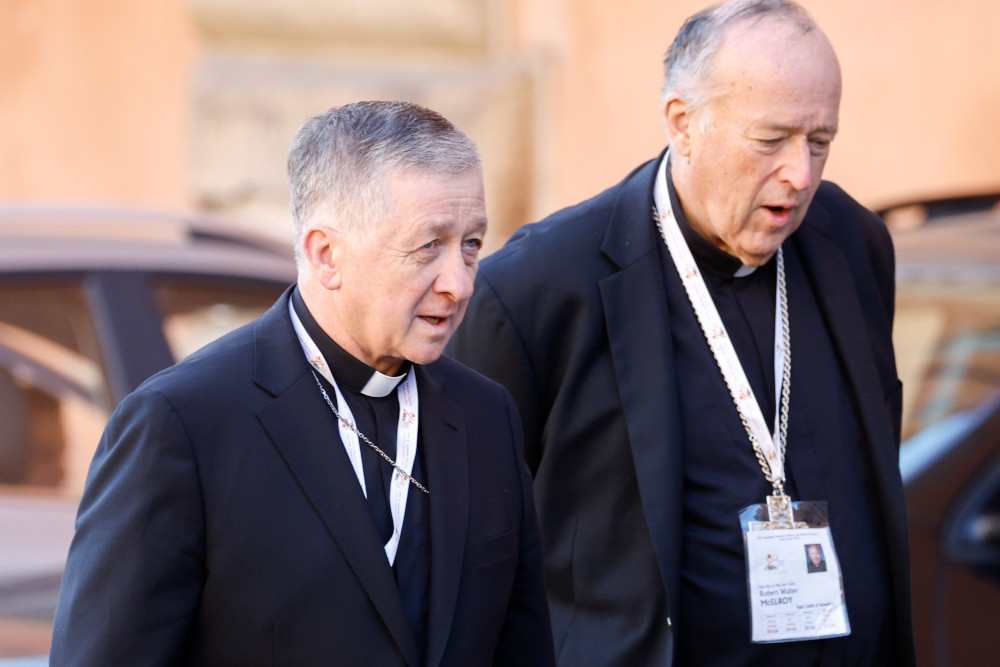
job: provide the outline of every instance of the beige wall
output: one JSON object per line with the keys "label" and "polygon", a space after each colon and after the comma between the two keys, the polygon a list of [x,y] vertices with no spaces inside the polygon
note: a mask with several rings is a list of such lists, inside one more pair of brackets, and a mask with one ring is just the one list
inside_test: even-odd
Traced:
{"label": "beige wall", "polygon": [[[210,209],[280,234],[288,233],[283,162],[288,140],[300,121],[328,106],[367,96],[411,99],[440,110],[471,134],[484,152],[494,245],[516,225],[598,192],[662,148],[664,137],[658,109],[662,54],[684,18],[703,6],[701,1],[630,0],[613,4],[600,0],[259,0],[0,0],[0,200],[52,200],[150,204],[157,207]],[[901,199],[1000,188],[1000,125],[995,119],[1000,101],[1000,4],[990,0],[883,0],[805,1],[840,53],[845,82],[841,129],[826,173],[870,206]]]}
{"label": "beige wall", "polygon": [[187,181],[187,133],[188,75],[195,53],[194,35],[182,3],[159,0],[0,0],[0,201],[27,200],[101,202],[185,206],[189,201]]}
{"label": "beige wall", "polygon": [[842,131],[829,165],[829,178],[837,180],[868,205],[877,206],[885,202],[927,196],[1000,189],[1000,45],[1000,4],[992,0],[953,0],[947,3],[934,0],[830,3],[813,0],[808,3],[839,51],[845,82],[841,116]]}
{"label": "beige wall", "polygon": [[[868,205],[875,207],[898,200],[1000,188],[1000,4],[991,0],[957,0],[952,2],[897,0],[801,0],[827,33],[839,55],[844,76],[841,127],[826,174]],[[521,8],[518,38],[524,46],[547,53],[555,71],[556,103],[549,108],[555,145],[549,147],[548,164],[555,172],[552,190],[546,190],[542,209],[569,204],[610,185],[665,144],[659,109],[662,56],[683,20],[709,3],[698,0],[631,0],[613,5],[602,0],[518,0]]]}

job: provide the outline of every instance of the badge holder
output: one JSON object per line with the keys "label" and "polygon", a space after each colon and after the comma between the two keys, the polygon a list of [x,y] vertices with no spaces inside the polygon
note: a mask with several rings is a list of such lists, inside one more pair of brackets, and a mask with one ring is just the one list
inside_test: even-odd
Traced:
{"label": "badge holder", "polygon": [[849,635],[850,630],[840,568],[829,527],[827,502],[792,501],[786,494],[767,496],[767,503],[748,506],[739,514],[744,537],[751,620],[751,642],[768,643],[810,640]]}

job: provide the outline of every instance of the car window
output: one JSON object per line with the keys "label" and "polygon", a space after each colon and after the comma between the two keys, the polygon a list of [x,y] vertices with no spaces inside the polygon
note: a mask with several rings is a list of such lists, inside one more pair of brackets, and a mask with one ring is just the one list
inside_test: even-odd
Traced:
{"label": "car window", "polygon": [[164,332],[175,360],[180,360],[222,335],[257,318],[275,302],[286,286],[274,284],[241,283],[159,279],[154,288],[163,321]]}
{"label": "car window", "polygon": [[904,280],[898,284],[894,337],[900,377],[904,383],[904,419],[902,436],[904,440],[924,429],[934,426],[944,426],[949,419],[958,417],[979,405],[1000,389],[1000,297],[995,283],[984,281],[928,280]]}
{"label": "car window", "polygon": [[0,285],[0,485],[42,487],[78,495],[82,490],[90,460],[111,409],[110,393],[97,336],[82,286],[65,284],[8,284]]}

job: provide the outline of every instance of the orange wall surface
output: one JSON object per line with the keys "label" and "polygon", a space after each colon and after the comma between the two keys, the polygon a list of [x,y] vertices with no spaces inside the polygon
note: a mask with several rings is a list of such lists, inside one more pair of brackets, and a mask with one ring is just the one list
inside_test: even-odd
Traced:
{"label": "orange wall surface", "polygon": [[186,206],[188,73],[195,53],[195,42],[183,2],[159,0],[1,0],[0,5],[0,200],[103,202],[173,206]]}
{"label": "orange wall surface", "polygon": [[[862,202],[873,207],[921,197],[1000,190],[1000,38],[1000,4],[992,0],[957,0],[945,3],[928,0],[802,0],[804,4],[833,43],[841,63],[844,85],[839,130],[824,177],[838,182]],[[632,0],[616,3],[592,0],[519,0],[518,40],[547,52],[557,65],[556,88],[558,115],[551,126],[557,140],[547,163],[555,171],[554,186],[544,208],[568,205],[613,184],[640,162],[651,157],[666,143],[659,110],[663,55],[684,19],[709,4],[698,0]]]}
{"label": "orange wall surface", "polygon": [[[103,201],[185,207],[195,201],[189,180],[191,71],[202,47],[188,3],[168,0],[4,0],[0,5],[0,200]],[[826,173],[867,205],[874,207],[904,199],[1000,189],[1000,38],[1000,4],[992,0],[955,0],[945,3],[922,0],[804,0],[840,54],[844,80],[841,126]],[[662,55],[684,18],[703,6],[702,1],[624,0],[482,0],[504,8],[505,34],[491,41],[497,52],[522,54],[541,63],[533,146],[539,171],[529,214],[534,218],[598,192],[659,151],[664,142],[659,106]]]}

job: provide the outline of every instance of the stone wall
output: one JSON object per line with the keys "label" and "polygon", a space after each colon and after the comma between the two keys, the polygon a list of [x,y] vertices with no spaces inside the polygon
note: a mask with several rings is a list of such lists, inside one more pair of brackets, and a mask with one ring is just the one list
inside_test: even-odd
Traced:
{"label": "stone wall", "polygon": [[[599,192],[663,148],[664,134],[659,112],[660,59],[683,19],[706,4],[705,0],[368,0],[2,0],[0,6],[0,199],[208,209],[290,239],[283,167],[288,141],[302,120],[330,106],[363,98],[408,98],[441,111],[478,141],[485,161],[492,248],[516,226]],[[1000,97],[1000,4],[990,0],[961,0],[957,3],[903,0],[830,2],[802,0],[834,43],[845,75],[840,130],[825,174],[872,208],[903,199],[1000,189],[1000,125],[992,120]]]}
{"label": "stone wall", "polygon": [[333,2],[318,0],[264,0],[251,3],[228,0],[193,0],[190,4],[203,44],[192,87],[191,186],[198,206],[279,234],[291,228],[284,161],[291,138],[303,120],[332,106],[365,99],[394,99],[411,101],[439,111],[471,136],[484,157],[490,230],[488,250],[526,219],[536,187],[533,150],[535,64],[504,47],[511,42],[502,4],[488,0],[436,0]]}

